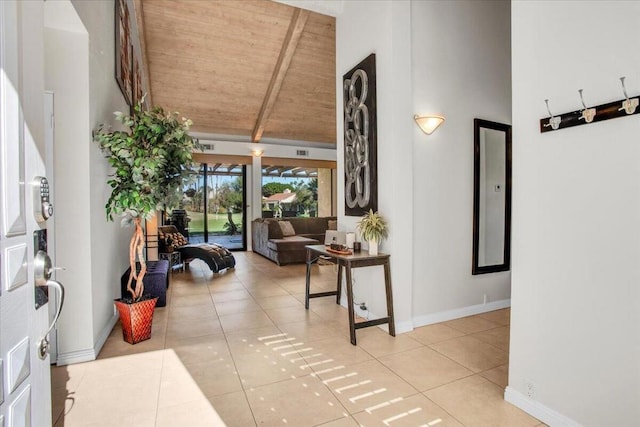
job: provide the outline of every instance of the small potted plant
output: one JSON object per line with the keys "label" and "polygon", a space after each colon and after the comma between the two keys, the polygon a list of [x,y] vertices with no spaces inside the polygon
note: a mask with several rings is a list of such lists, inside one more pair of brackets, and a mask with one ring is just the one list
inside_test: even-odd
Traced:
{"label": "small potted plant", "polygon": [[357,227],[363,239],[368,242],[369,250],[370,255],[378,255],[378,245],[382,239],[386,238],[388,234],[388,227],[386,222],[380,214],[371,210],[365,214],[358,223]]}
{"label": "small potted plant", "polygon": [[[179,120],[177,113],[167,114],[159,106],[149,111],[142,109],[142,100],[134,107],[134,114],[130,116],[119,112],[115,113],[117,120],[127,127],[129,131],[114,131],[101,124],[93,135],[114,171],[107,182],[111,188],[111,194],[105,206],[107,219],[113,220],[114,215],[122,215],[121,225],[135,225],[129,248],[130,275],[126,287],[132,298],[115,300],[121,318],[124,338],[132,344],[150,338],[153,312],[157,298],[145,298],[143,279],[147,269],[144,254],[144,236],[142,220],[151,218],[156,211],[167,206],[175,206],[180,199],[182,186],[187,178],[187,169],[193,166],[192,154],[198,144],[188,133],[192,121],[183,118]],[[151,316],[141,320],[145,326],[127,325],[127,319],[134,320],[139,317],[131,309]]]}

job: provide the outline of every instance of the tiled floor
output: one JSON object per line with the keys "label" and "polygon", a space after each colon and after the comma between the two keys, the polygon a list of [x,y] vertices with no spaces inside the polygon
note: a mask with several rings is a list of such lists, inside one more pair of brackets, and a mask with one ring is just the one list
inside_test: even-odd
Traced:
{"label": "tiled floor", "polygon": [[[52,369],[54,426],[213,426],[226,424],[230,426],[282,425],[297,426],[538,426],[542,423],[502,400],[507,381],[509,321],[508,309],[424,327],[393,338],[377,327],[358,330],[358,347],[349,344],[347,312],[331,298],[312,299],[310,311],[304,310],[304,265],[280,267],[253,253],[236,253],[237,269],[213,276],[203,263],[192,262],[190,271],[173,273],[166,307],[155,310],[152,339],[132,346],[122,340],[120,325],[116,325],[97,361]],[[313,288],[330,290],[335,284],[334,266],[314,267]]]}

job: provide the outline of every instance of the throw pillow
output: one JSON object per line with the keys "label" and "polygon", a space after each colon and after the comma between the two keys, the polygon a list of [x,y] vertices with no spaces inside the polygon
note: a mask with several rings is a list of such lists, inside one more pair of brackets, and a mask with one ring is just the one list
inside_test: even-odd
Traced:
{"label": "throw pillow", "polygon": [[188,244],[188,241],[181,233],[177,232],[175,233],[169,233],[169,237],[170,236],[172,240],[172,244],[177,247],[182,246]]}
{"label": "throw pillow", "polygon": [[328,230],[337,230],[337,225],[338,221],[336,220],[328,220]]}
{"label": "throw pillow", "polygon": [[295,236],[296,233],[292,225],[289,221],[279,221],[279,225],[281,229],[282,233],[284,237],[293,236]]}

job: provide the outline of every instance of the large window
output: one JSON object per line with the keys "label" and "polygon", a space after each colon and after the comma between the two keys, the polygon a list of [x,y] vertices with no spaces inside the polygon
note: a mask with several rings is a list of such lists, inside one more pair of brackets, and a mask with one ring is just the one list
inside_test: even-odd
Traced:
{"label": "large window", "polygon": [[332,187],[332,170],[328,168],[297,166],[292,166],[264,163],[262,171],[262,217],[302,217],[331,216],[333,211]]}
{"label": "large window", "polygon": [[188,228],[190,243],[205,242],[219,243],[229,249],[246,250],[245,223],[245,192],[246,170],[244,165],[221,164],[211,164],[203,163],[199,169],[192,171],[193,177],[190,183],[185,186],[184,193],[183,207],[188,218]]}

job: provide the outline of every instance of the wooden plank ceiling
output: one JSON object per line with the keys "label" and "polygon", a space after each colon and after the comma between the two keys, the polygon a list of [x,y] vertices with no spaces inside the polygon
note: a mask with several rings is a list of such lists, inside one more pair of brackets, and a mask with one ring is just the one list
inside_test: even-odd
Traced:
{"label": "wooden plank ceiling", "polygon": [[194,121],[193,131],[216,134],[242,136],[258,142],[262,137],[336,144],[335,75],[335,18],[266,0],[143,0],[137,4],[143,27],[142,38],[149,75],[151,100],[154,105],[159,105],[170,111],[177,111]]}

